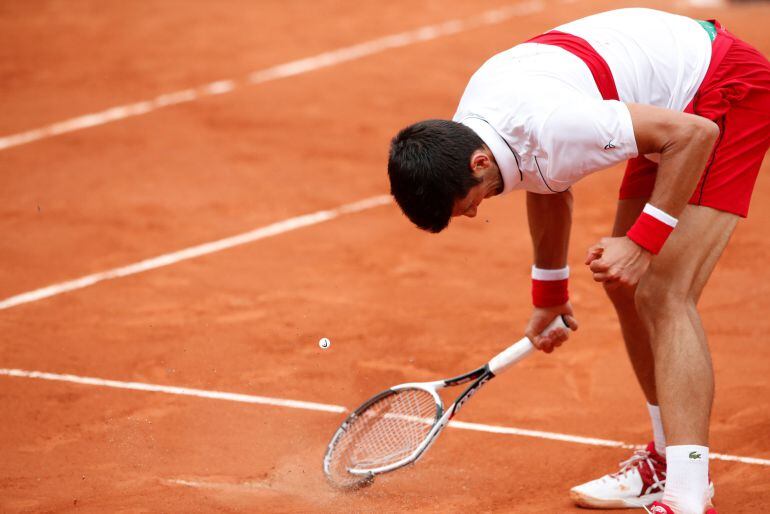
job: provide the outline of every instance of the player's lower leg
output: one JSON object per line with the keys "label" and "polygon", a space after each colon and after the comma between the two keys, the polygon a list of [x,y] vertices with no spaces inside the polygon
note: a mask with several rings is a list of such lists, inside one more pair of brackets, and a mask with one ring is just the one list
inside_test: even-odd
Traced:
{"label": "player's lower leg", "polygon": [[626,349],[637,379],[647,401],[647,407],[651,422],[655,449],[661,456],[665,455],[666,441],[659,409],[655,381],[654,360],[647,331],[637,312],[634,297],[636,288],[610,288],[606,291],[615,308],[620,324]]}
{"label": "player's lower leg", "polygon": [[635,298],[635,288],[607,288],[606,292],[613,304],[618,318],[627,352],[638,382],[644,394],[648,404],[658,405],[655,381],[654,361],[647,330],[636,311]]}
{"label": "player's lower leg", "polygon": [[704,506],[708,499],[708,426],[713,396],[713,376],[709,351],[705,341],[699,338],[682,301],[662,299],[658,297],[654,307],[643,303],[647,318],[651,324],[656,361],[656,374],[663,417],[668,434],[666,488],[662,500],[678,514],[702,514]]}

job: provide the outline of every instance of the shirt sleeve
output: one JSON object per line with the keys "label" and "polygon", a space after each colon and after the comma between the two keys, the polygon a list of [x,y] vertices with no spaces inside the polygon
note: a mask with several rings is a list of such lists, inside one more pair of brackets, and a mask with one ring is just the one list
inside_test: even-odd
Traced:
{"label": "shirt sleeve", "polygon": [[582,98],[562,103],[548,115],[540,130],[540,145],[547,157],[547,170],[542,170],[548,180],[562,185],[570,185],[591,173],[611,166],[637,156],[638,152],[630,112],[624,103],[612,100],[606,101]]}

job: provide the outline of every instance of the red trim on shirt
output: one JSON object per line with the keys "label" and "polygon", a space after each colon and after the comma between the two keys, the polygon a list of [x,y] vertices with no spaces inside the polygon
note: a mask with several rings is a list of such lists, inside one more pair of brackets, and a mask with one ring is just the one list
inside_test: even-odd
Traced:
{"label": "red trim on shirt", "polygon": [[619,100],[619,97],[613,75],[605,59],[599,55],[597,51],[585,40],[577,36],[559,31],[552,30],[544,34],[535,37],[526,42],[532,43],[547,44],[559,47],[575,55],[582,60],[587,65],[593,76],[596,84],[604,100]]}

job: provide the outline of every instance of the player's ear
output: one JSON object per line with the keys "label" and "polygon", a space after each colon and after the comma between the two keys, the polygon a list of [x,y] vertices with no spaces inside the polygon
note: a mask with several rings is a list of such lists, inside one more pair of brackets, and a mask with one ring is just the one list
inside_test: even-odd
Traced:
{"label": "player's ear", "polygon": [[479,149],[474,151],[470,159],[470,167],[474,174],[478,175],[484,172],[488,168],[490,167],[491,161],[487,153],[486,149]]}

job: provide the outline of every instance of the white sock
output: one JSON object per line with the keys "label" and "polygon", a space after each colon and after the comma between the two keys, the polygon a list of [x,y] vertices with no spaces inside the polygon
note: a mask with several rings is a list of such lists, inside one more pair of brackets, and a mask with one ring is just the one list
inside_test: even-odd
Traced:
{"label": "white sock", "polygon": [[647,403],[648,411],[651,419],[653,431],[655,451],[661,456],[665,456],[666,445],[666,441],[661,418],[660,409],[658,406]]}
{"label": "white sock", "polygon": [[678,445],[666,447],[667,472],[664,496],[662,501],[673,509],[678,514],[702,514],[708,497],[708,470],[709,450],[706,446],[690,445]]}

